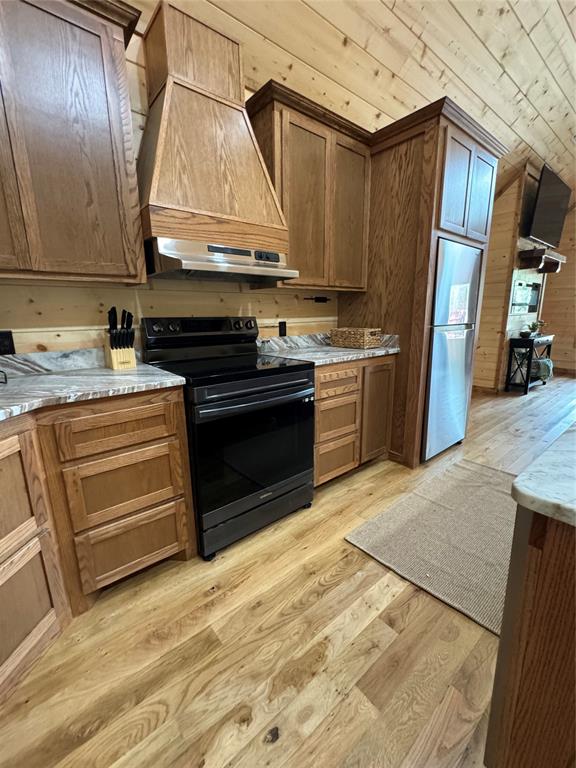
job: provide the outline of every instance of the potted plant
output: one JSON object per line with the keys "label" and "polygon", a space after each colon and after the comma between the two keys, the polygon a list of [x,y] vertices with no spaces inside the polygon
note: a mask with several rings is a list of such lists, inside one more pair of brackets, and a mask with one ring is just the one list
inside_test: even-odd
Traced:
{"label": "potted plant", "polygon": [[527,330],[521,331],[519,335],[523,338],[529,338],[539,336],[541,328],[546,324],[541,320],[537,320],[527,325]]}

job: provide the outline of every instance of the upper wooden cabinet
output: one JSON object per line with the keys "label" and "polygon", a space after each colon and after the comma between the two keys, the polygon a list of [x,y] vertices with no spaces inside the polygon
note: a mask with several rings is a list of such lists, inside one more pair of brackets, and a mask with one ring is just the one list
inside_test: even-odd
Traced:
{"label": "upper wooden cabinet", "polygon": [[440,228],[480,242],[487,242],[488,238],[497,167],[497,159],[477,144],[470,136],[453,126],[446,126],[445,153],[439,223]]}
{"label": "upper wooden cabinet", "polygon": [[334,138],[334,196],[331,220],[332,228],[331,260],[332,264],[331,283],[338,288],[365,288],[367,279],[368,228],[369,214],[370,155],[366,146],[348,137],[335,133]]}
{"label": "upper wooden cabinet", "polygon": [[300,278],[290,281],[289,285],[347,290],[362,290],[366,288],[370,170],[370,150],[366,144],[369,134],[346,120],[323,109],[298,94],[271,81],[248,101],[247,108],[269,172],[280,198],[289,226],[289,264],[300,271]]}
{"label": "upper wooden cabinet", "polygon": [[331,132],[325,126],[285,108],[282,112],[281,150],[282,154],[282,206],[288,222],[290,266],[300,271],[300,278],[290,282],[311,285],[328,286],[330,281],[329,246],[330,188],[333,169],[330,161],[331,149]]}
{"label": "upper wooden cabinet", "polygon": [[122,30],[69,4],[52,0],[16,0],[0,4],[0,267],[2,276],[25,276],[141,282],[145,276]]}

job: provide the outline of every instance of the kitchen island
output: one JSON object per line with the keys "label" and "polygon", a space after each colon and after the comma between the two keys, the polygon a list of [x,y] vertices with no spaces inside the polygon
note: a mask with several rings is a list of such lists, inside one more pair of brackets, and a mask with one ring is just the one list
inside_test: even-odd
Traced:
{"label": "kitchen island", "polygon": [[575,645],[576,583],[576,425],[573,425],[544,452],[513,484],[512,495],[518,504],[516,521],[485,760],[486,768],[567,768],[574,765],[576,754],[576,649]]}

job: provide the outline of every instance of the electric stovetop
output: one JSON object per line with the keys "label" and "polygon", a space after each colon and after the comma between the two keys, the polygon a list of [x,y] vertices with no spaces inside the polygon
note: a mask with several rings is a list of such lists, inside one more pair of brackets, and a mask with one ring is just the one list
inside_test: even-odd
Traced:
{"label": "electric stovetop", "polygon": [[160,369],[185,377],[188,384],[203,385],[233,381],[283,373],[303,371],[313,369],[314,363],[268,355],[250,354],[244,354],[212,358],[189,360],[174,360],[151,363]]}

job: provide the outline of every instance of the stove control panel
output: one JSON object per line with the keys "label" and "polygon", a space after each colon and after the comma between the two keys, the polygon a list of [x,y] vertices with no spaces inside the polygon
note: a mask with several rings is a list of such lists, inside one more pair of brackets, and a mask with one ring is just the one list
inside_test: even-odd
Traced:
{"label": "stove control panel", "polygon": [[193,338],[200,342],[203,338],[216,337],[230,337],[231,342],[235,336],[247,336],[254,341],[258,335],[258,328],[256,318],[252,317],[179,317],[157,318],[142,318],[142,325],[143,339],[159,339],[173,337],[182,337],[182,341]]}

